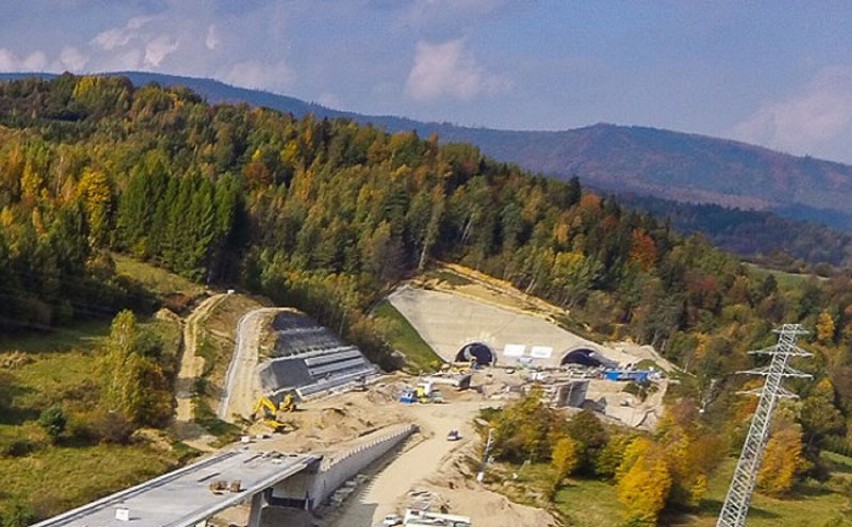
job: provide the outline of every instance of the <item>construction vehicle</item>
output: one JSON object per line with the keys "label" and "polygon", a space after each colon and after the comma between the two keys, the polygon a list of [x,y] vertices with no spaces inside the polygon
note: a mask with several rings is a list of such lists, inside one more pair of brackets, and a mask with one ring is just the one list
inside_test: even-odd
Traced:
{"label": "construction vehicle", "polygon": [[442,393],[440,390],[433,388],[432,382],[419,382],[415,388],[406,388],[402,393],[399,399],[400,402],[411,404],[417,402],[425,404],[432,403],[444,403],[444,398]]}
{"label": "construction vehicle", "polygon": [[256,422],[260,422],[269,427],[275,432],[284,432],[288,429],[293,429],[292,425],[283,420],[286,414],[298,410],[293,393],[287,393],[278,405],[269,397],[265,396],[261,396],[256,403],[252,413],[252,417]]}
{"label": "construction vehicle", "polygon": [[415,393],[418,401],[422,403],[444,403],[444,398],[442,392],[438,389],[434,388],[434,383],[430,381],[419,382],[415,389]]}
{"label": "construction vehicle", "polygon": [[399,402],[408,404],[412,404],[418,401],[414,390],[410,388],[403,389],[403,391],[399,399]]}

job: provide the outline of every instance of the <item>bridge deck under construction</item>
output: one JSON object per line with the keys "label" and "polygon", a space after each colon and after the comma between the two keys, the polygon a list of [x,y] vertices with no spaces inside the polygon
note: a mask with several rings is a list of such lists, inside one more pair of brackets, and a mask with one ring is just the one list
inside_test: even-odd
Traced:
{"label": "bridge deck under construction", "polygon": [[[320,460],[321,456],[305,455],[291,455],[243,450],[226,452],[198,462],[39,523],[33,527],[183,527],[192,526],[246,499],[307,468]],[[118,518],[127,514],[127,520]],[[212,490],[218,485],[224,488]]]}

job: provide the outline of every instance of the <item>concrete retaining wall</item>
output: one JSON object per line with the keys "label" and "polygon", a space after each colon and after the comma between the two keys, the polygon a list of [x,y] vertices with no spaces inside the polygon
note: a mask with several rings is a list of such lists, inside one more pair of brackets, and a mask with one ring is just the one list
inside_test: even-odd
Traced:
{"label": "concrete retaining wall", "polygon": [[398,445],[416,431],[417,427],[412,424],[396,426],[384,433],[377,434],[375,438],[348,450],[331,457],[324,458],[319,472],[314,480],[313,487],[310,493],[315,505],[320,504],[345,482],[353,477],[369,465]]}

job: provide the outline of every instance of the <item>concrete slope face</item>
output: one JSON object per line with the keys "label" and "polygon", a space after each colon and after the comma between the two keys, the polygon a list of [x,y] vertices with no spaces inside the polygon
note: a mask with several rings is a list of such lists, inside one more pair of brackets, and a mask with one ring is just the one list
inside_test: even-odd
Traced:
{"label": "concrete slope face", "polygon": [[558,367],[567,354],[578,349],[587,349],[599,354],[611,361],[621,364],[633,363],[636,359],[626,354],[575,335],[542,318],[513,311],[445,292],[403,287],[390,295],[389,300],[395,308],[403,314],[426,342],[446,361],[470,360],[470,350],[478,351],[478,343],[490,349],[497,364],[508,365],[523,364],[546,367]]}
{"label": "concrete slope face", "polygon": [[361,377],[367,377],[377,373],[377,369],[362,353],[357,347],[344,344],[328,329],[318,324],[308,316],[295,311],[283,311],[277,314],[273,322],[273,329],[276,334],[276,342],[272,358],[261,365],[259,369],[260,379],[264,392],[273,394],[293,390],[301,396],[306,397],[342,386],[352,382]]}

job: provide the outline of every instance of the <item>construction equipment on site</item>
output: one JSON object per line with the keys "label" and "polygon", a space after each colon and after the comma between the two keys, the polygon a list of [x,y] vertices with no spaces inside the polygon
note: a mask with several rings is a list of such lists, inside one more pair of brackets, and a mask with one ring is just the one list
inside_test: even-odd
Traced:
{"label": "construction equipment on site", "polygon": [[443,393],[439,390],[434,388],[432,382],[419,382],[415,388],[405,388],[399,398],[399,402],[411,404],[417,402],[424,404],[433,403],[445,403]]}
{"label": "construction equipment on site", "polygon": [[283,432],[288,429],[292,429],[292,425],[284,421],[286,414],[297,410],[296,402],[293,393],[287,393],[280,403],[276,404],[270,397],[265,396],[261,396],[256,403],[252,413],[252,417],[255,421],[260,422],[269,427],[276,432]]}
{"label": "construction equipment on site", "polygon": [[410,388],[405,388],[399,398],[399,402],[408,404],[412,404],[418,401],[418,400],[415,394],[415,390]]}
{"label": "construction equipment on site", "polygon": [[717,527],[744,527],[757,477],[770,433],[772,417],[779,399],[785,397],[790,398],[796,396],[782,387],[782,382],[785,377],[812,377],[787,365],[790,357],[809,357],[813,355],[796,346],[797,336],[809,333],[799,324],[784,324],[781,328],[773,331],[779,334],[778,342],[771,347],[749,353],[771,355],[771,361],[769,366],[741,372],[767,376],[764,386],[755,392],[760,398],[756,409],[717,523]]}
{"label": "construction equipment on site", "polygon": [[421,403],[443,403],[444,400],[442,392],[434,387],[434,383],[430,381],[418,382],[415,389],[415,393],[418,401]]}

